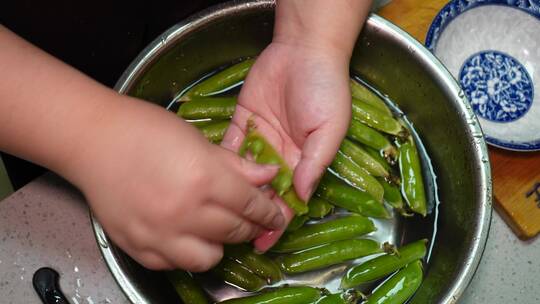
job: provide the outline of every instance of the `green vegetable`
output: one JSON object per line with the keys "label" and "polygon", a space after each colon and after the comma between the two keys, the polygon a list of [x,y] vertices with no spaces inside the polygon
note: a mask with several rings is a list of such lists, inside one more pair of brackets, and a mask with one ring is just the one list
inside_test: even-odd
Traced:
{"label": "green vegetable", "polygon": [[384,155],[391,163],[394,162],[397,157],[397,150],[385,136],[372,128],[360,122],[355,120],[351,120],[347,133],[347,137],[354,140],[359,142],[367,146],[382,152]]}
{"label": "green vegetable", "polygon": [[361,102],[353,98],[352,103],[352,108],[353,118],[371,127],[383,132],[400,137],[404,137],[407,133],[407,132],[397,120],[390,116],[382,112],[376,108],[370,105]]}
{"label": "green vegetable", "polygon": [[257,132],[255,127],[252,121],[248,121],[248,131],[239,152],[241,156],[244,156],[248,150],[252,155],[255,161],[260,164],[273,164],[281,166],[278,173],[271,182],[272,187],[282,198],[287,205],[298,215],[302,215],[308,212],[308,205],[298,197],[292,184],[293,172],[272,146],[266,140],[263,135]]}
{"label": "green vegetable", "polygon": [[218,144],[223,139],[224,135],[230,124],[230,120],[225,120],[223,121],[212,121],[205,124],[199,125],[195,125],[210,142]]}
{"label": "green vegetable", "polygon": [[[390,173],[391,173],[392,169],[391,165],[387,159],[383,158],[381,151],[375,149],[371,147],[364,145],[362,145],[362,146],[366,152],[367,153]],[[397,149],[396,152],[397,153]],[[397,158],[397,154],[396,155]]]}
{"label": "green vegetable", "polygon": [[255,295],[241,298],[227,300],[219,303],[226,304],[305,304],[314,302],[321,297],[322,293],[320,289],[304,286],[298,286],[296,287],[283,287]]}
{"label": "green vegetable", "polygon": [[247,291],[256,291],[260,289],[266,285],[266,281],[260,277],[253,273],[243,266],[235,261],[224,257],[218,265],[210,270],[213,274],[227,282]]}
{"label": "green vegetable", "polygon": [[360,146],[347,139],[344,139],[340,147],[340,151],[345,155],[361,167],[365,169],[370,175],[378,177],[388,177],[389,175],[388,170]]}
{"label": "green vegetable", "polygon": [[369,194],[348,185],[328,171],[323,177],[316,192],[318,195],[332,203],[334,205],[365,216],[379,218],[390,218],[390,215],[382,203],[380,203]]}
{"label": "green vegetable", "polygon": [[426,198],[420,161],[417,150],[411,138],[408,141],[400,145],[399,150],[399,164],[402,181],[401,186],[401,191],[410,209],[416,213],[426,216],[427,208]]}
{"label": "green vegetable", "polygon": [[427,240],[423,239],[409,244],[402,247],[398,250],[398,254],[386,254],[367,261],[348,270],[346,274],[342,279],[341,284],[341,288],[345,289],[354,287],[364,283],[370,282],[384,277],[404,267],[408,264],[416,260],[422,259],[426,253],[426,246]]}
{"label": "green vegetable", "polygon": [[370,105],[376,108],[382,112],[390,116],[393,114],[386,104],[380,97],[365,86],[356,81],[351,78],[350,85],[352,98],[353,98]]}
{"label": "green vegetable", "polygon": [[401,304],[406,302],[416,291],[421,284],[423,278],[422,265],[420,261],[416,261],[411,263],[390,278],[377,288],[364,304]]}
{"label": "green vegetable", "polygon": [[356,302],[364,296],[359,292],[355,290],[348,290],[346,291],[341,293],[333,294],[326,295],[319,299],[315,304],[353,304],[358,303]]}
{"label": "green vegetable", "polygon": [[338,241],[328,244],[298,252],[277,257],[278,263],[283,272],[290,274],[299,273],[320,269],[325,267],[342,263],[346,261],[373,254],[378,253],[382,251],[378,243],[375,241],[367,239],[354,239]]}
{"label": "green vegetable", "polygon": [[282,253],[297,251],[341,240],[346,240],[360,236],[375,231],[376,229],[372,221],[364,216],[356,215],[352,215],[320,223],[308,225],[302,227],[295,231],[285,233],[270,251]]}
{"label": "green vegetable", "polygon": [[233,260],[240,264],[255,274],[263,278],[269,285],[282,279],[282,274],[277,264],[271,259],[264,255],[255,253],[251,246],[244,244],[240,244],[238,245],[231,245],[225,246],[224,255],[228,258]]}
{"label": "green vegetable", "polygon": [[309,207],[308,215],[310,218],[314,218],[319,219],[324,217],[332,212],[334,208],[334,206],[327,201],[317,196],[313,196],[308,203],[308,209]]}
{"label": "green vegetable", "polygon": [[177,293],[181,299],[184,303],[201,304],[209,304],[210,302],[207,296],[203,290],[188,272],[180,270],[176,270],[165,273],[167,276],[170,282],[174,287]]}
{"label": "green vegetable", "polygon": [[182,103],[178,110],[177,115],[178,115],[185,119],[230,119],[234,113],[237,101],[236,97],[198,97],[188,102]]}
{"label": "green vegetable", "polygon": [[307,215],[302,215],[298,216],[294,216],[290,223],[289,224],[286,229],[286,231],[293,231],[297,230],[302,227],[305,223],[305,222],[309,220],[309,216]]}
{"label": "green vegetable", "polygon": [[399,187],[393,184],[382,178],[378,178],[379,181],[383,187],[384,191],[384,200],[394,208],[402,213],[404,212],[404,207],[401,193]]}
{"label": "green vegetable", "polygon": [[180,100],[181,101],[187,101],[196,96],[208,96],[223,90],[245,79],[251,67],[255,61],[255,59],[247,59],[232,66],[205,79],[188,90]]}
{"label": "green vegetable", "polygon": [[382,202],[383,200],[384,190],[381,184],[372,176],[368,172],[342,153],[338,151],[330,167],[335,172],[341,177],[357,187],[373,196],[377,201]]}

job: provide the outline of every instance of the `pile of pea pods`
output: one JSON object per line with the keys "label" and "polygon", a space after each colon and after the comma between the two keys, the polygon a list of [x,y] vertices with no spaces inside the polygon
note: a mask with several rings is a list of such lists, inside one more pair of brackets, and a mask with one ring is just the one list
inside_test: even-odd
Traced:
{"label": "pile of pea pods", "polygon": [[[257,163],[280,165],[280,170],[270,185],[289,207],[295,212],[295,216],[280,240],[265,254],[257,254],[250,244],[229,245],[225,247],[224,259],[208,273],[244,291],[251,292],[249,296],[222,301],[227,304],[280,303],[342,303],[404,303],[415,293],[423,279],[422,261],[426,253],[427,239],[419,240],[397,248],[387,243],[381,244],[365,236],[377,229],[370,218],[390,218],[389,206],[405,217],[427,215],[426,198],[419,156],[415,143],[408,129],[379,96],[361,83],[351,79],[352,117],[347,135],[329,168],[322,178],[314,196],[306,203],[298,197],[292,183],[293,172],[264,136],[258,132],[256,124],[248,120],[247,133],[239,152],[243,156],[250,155]],[[179,100],[178,115],[199,129],[210,142],[220,144],[236,106],[236,96],[223,96],[227,89],[241,84],[255,60],[247,58],[197,83],[185,91]],[[322,286],[296,286],[278,283],[287,275],[293,275],[322,269],[368,256],[373,257],[346,270],[341,279],[340,292],[331,294]],[[192,274],[179,270],[166,273],[184,303],[213,303]],[[358,287],[373,282],[383,282],[369,294],[363,295]],[[334,214],[336,209],[345,209],[347,213]]]}

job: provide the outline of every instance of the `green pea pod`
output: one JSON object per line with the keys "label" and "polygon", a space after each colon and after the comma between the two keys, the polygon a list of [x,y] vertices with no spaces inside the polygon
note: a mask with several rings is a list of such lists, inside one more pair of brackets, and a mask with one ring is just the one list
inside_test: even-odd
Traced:
{"label": "green pea pod", "polygon": [[387,177],[390,175],[387,169],[361,147],[357,145],[350,140],[344,139],[340,147],[340,151],[346,156],[352,160],[361,167],[365,169],[370,175],[378,177]]}
{"label": "green pea pod", "polygon": [[280,168],[277,174],[272,181],[272,187],[290,208],[294,211],[296,215],[301,215],[305,214],[309,211],[307,204],[298,197],[292,184],[293,172],[277,152],[256,129],[252,121],[248,121],[248,131],[239,152],[241,156],[245,156],[248,150],[252,154],[255,161],[260,164],[272,164],[279,165]]}
{"label": "green pea pod", "polygon": [[333,294],[326,295],[319,299],[315,304],[354,304],[358,302],[358,300],[362,298],[363,296],[359,291],[351,289],[341,293]]}
{"label": "green pea pod", "polygon": [[226,120],[222,121],[217,121],[208,123],[201,126],[196,126],[210,142],[215,143],[219,143],[223,139],[224,135],[230,124],[230,120]]}
{"label": "green pea pod", "polygon": [[210,302],[207,296],[203,290],[188,272],[180,270],[176,270],[165,273],[169,280],[174,287],[177,293],[183,302],[183,303],[202,304],[209,304]]}
{"label": "green pea pod", "polygon": [[324,217],[332,212],[334,208],[334,206],[326,200],[323,199],[317,196],[313,196],[308,203],[308,209],[309,207],[308,215],[310,218],[314,218],[319,219]]}
{"label": "green pea pod", "polygon": [[390,183],[386,180],[382,178],[378,178],[379,181],[383,187],[384,191],[384,200],[389,204],[395,209],[401,212],[403,212],[404,208],[402,197],[399,187],[395,185]]}
{"label": "green pea pod", "polygon": [[290,254],[282,255],[277,258],[278,262],[283,272],[290,274],[300,273],[320,269],[329,266],[338,264],[361,257],[373,254],[380,253],[382,250],[377,242],[369,239],[354,239],[338,241],[332,243]]}
{"label": "green pea pod", "polygon": [[223,70],[215,74],[195,85],[191,88],[181,97],[180,101],[187,101],[196,96],[208,96],[232,86],[232,85],[236,84],[245,79],[251,67],[255,61],[255,59],[247,59],[243,61]]}
{"label": "green pea pod", "polygon": [[375,226],[371,220],[363,216],[357,215],[352,215],[320,223],[308,225],[302,227],[296,231],[285,233],[271,249],[272,252],[284,253],[297,251],[341,240],[346,240],[367,234],[376,230]]}
{"label": "green pea pod", "polygon": [[234,113],[237,101],[236,97],[198,97],[188,102],[182,103],[178,110],[177,115],[185,119],[230,119]]}
{"label": "green pea pod", "polygon": [[233,260],[240,264],[255,274],[265,279],[269,285],[282,279],[282,275],[279,267],[273,260],[264,255],[255,253],[251,246],[244,244],[240,244],[238,245],[233,245],[225,246],[224,255],[228,258]]}
{"label": "green pea pod", "polygon": [[[362,145],[365,151],[382,166],[390,173],[392,170],[391,163],[390,165],[389,161],[382,156],[381,151],[375,149],[371,147],[364,145]],[[397,158],[397,153],[396,156]]]}
{"label": "green pea pod", "polygon": [[412,140],[410,140],[400,145],[399,150],[399,164],[402,181],[401,188],[402,193],[410,209],[416,213],[426,216],[427,210],[426,198],[420,161],[417,150]]}
{"label": "green pea pod", "polygon": [[335,172],[341,177],[357,187],[373,196],[377,201],[382,202],[383,200],[384,190],[381,184],[372,176],[368,172],[342,153],[338,151],[330,167]]}
{"label": "green pea pod", "polygon": [[227,258],[225,258],[215,267],[211,269],[212,273],[223,280],[244,290],[249,291],[255,291],[259,290],[266,285],[266,281],[260,277],[253,273],[243,266],[235,261]]}
{"label": "green pea pod", "polygon": [[296,286],[294,287],[282,287],[256,295],[233,299],[220,302],[222,304],[301,304],[312,303],[321,297],[323,290],[305,286]]}
{"label": "green pea pod", "polygon": [[407,132],[399,122],[391,116],[387,115],[376,108],[370,105],[361,102],[353,98],[352,103],[352,113],[353,118],[369,126],[385,133],[397,136],[402,137],[406,136]]}
{"label": "green pea pod", "polygon": [[305,223],[305,222],[309,220],[309,216],[305,215],[301,215],[299,216],[295,216],[288,225],[286,229],[286,231],[293,231],[297,230],[302,227]]}
{"label": "green pea pod", "polygon": [[379,218],[389,218],[391,217],[386,208],[369,194],[348,185],[328,171],[323,177],[317,189],[316,194],[329,201],[334,205],[365,216]]}
{"label": "green pea pod", "polygon": [[355,120],[351,120],[349,128],[347,132],[347,137],[354,140],[359,142],[367,146],[382,152],[387,159],[392,162],[397,158],[397,150],[385,136],[376,130],[360,122]]}
{"label": "green pea pod", "polygon": [[416,291],[422,283],[423,274],[421,261],[417,260],[409,264],[404,268],[399,271],[389,279],[379,286],[367,300],[364,304],[401,304],[406,302]]}
{"label": "green pea pod", "polygon": [[356,81],[351,78],[350,85],[352,98],[359,100],[376,108],[382,112],[388,115],[393,116],[391,111],[386,104],[380,97],[365,86]]}
{"label": "green pea pod", "polygon": [[345,289],[350,288],[382,278],[404,267],[411,262],[421,259],[425,256],[427,239],[423,239],[403,246],[398,251],[399,254],[386,254],[367,261],[359,265],[354,266],[348,270],[346,274],[341,281],[341,288]]}

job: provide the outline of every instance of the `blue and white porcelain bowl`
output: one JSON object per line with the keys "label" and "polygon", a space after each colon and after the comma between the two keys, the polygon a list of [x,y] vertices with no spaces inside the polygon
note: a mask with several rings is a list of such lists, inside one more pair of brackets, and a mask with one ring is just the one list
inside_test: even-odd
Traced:
{"label": "blue and white porcelain bowl", "polygon": [[433,21],[426,38],[426,45],[446,66],[460,84],[480,122],[488,143],[505,149],[521,151],[535,151],[540,149],[540,0],[452,0],[442,9]]}

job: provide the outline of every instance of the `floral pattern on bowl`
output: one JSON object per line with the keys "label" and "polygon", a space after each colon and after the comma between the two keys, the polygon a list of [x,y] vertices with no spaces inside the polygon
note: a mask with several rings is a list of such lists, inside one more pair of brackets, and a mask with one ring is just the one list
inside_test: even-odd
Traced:
{"label": "floral pattern on bowl", "polygon": [[464,64],[461,69],[459,77],[459,81],[471,104],[475,113],[480,116],[491,121],[500,122],[509,122],[514,121],[522,117],[530,109],[533,99],[533,85],[530,77],[524,66],[511,56],[498,51],[492,51],[490,50],[477,53],[471,56]]}

